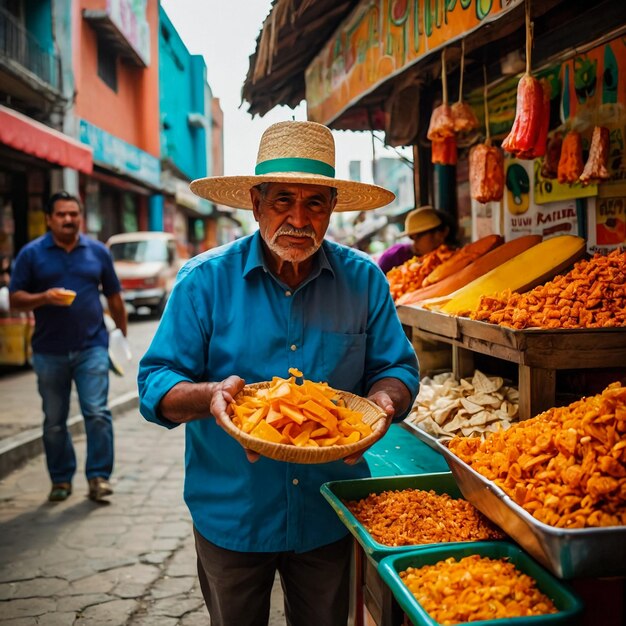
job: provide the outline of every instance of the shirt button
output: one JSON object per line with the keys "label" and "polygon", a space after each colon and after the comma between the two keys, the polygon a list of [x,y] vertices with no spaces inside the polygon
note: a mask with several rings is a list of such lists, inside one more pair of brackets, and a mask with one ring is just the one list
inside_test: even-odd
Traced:
{"label": "shirt button", "polygon": [[284,292],[286,297],[290,297],[292,294],[292,292],[288,290]]}
{"label": "shirt button", "polygon": [[294,344],[293,343],[290,347],[291,351],[295,351],[297,350],[297,346]]}
{"label": "shirt button", "polygon": [[297,478],[294,478],[292,481],[293,485],[298,485],[299,481]]}

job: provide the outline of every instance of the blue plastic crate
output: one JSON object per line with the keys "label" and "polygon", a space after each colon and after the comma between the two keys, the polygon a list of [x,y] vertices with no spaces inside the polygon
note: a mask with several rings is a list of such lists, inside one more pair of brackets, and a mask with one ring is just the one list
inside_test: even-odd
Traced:
{"label": "blue plastic crate", "polygon": [[[387,556],[434,545],[448,545],[446,544],[417,544],[393,547],[382,544],[375,540],[367,530],[356,518],[343,502],[363,499],[372,493],[379,493],[390,490],[418,489],[426,491],[432,490],[439,494],[447,494],[454,498],[463,498],[451,473],[444,473],[381,477],[329,482],[321,486],[321,493],[336,512],[339,518],[353,535],[362,547],[366,554],[376,562]],[[464,544],[469,542],[459,542]]]}

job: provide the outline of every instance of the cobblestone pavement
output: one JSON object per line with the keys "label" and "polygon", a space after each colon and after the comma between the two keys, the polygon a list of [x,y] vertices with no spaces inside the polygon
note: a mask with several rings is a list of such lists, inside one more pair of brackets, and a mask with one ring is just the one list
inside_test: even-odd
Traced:
{"label": "cobblestone pavement", "polygon": [[[46,501],[49,485],[42,455],[0,481],[0,623],[16,626],[46,625],[117,626],[192,626],[210,623],[197,583],[191,521],[182,498],[184,430],[180,427],[170,431],[148,423],[133,409],[115,419],[116,466],[112,481],[115,491],[109,505],[96,504],[87,499],[87,481],[78,470],[74,484],[74,492],[66,502],[52,504]],[[279,585],[275,585],[269,626],[283,626],[285,622]],[[84,437],[75,438],[78,467],[84,467]]]}

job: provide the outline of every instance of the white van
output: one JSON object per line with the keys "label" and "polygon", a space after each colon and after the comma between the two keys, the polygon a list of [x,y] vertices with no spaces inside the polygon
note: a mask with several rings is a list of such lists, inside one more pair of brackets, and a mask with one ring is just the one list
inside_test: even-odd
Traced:
{"label": "white van", "polygon": [[134,313],[141,307],[148,307],[153,314],[161,315],[173,287],[177,272],[186,260],[180,254],[174,234],[162,232],[135,232],[113,235],[107,243],[114,261],[115,269],[122,286],[124,299],[130,312]]}

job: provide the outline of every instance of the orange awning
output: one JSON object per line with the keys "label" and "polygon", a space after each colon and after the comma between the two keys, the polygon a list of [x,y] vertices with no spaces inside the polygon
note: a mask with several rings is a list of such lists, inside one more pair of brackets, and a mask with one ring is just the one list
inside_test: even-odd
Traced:
{"label": "orange awning", "polygon": [[62,133],[11,109],[0,105],[0,142],[9,146],[14,149],[58,165],[74,169],[87,174],[91,173],[93,169],[93,160],[91,148]]}

